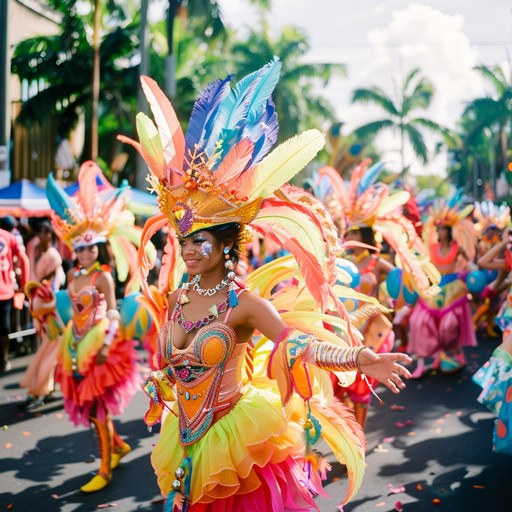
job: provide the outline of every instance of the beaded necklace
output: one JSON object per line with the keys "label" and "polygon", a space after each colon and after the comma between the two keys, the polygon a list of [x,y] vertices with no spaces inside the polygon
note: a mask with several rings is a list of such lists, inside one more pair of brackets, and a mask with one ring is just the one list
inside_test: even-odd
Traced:
{"label": "beaded necklace", "polygon": [[172,319],[174,321],[184,329],[187,334],[194,329],[198,329],[209,324],[218,318],[220,314],[225,312],[229,306],[229,296],[222,302],[220,304],[214,305],[208,310],[209,314],[203,318],[196,321],[190,321],[185,319],[183,312],[183,304],[189,303],[190,301],[187,296],[188,287],[184,287],[181,291],[176,304]]}
{"label": "beaded necklace", "polygon": [[88,275],[94,271],[101,271],[101,266],[100,264],[97,260],[96,262],[86,269],[80,266],[75,267],[74,272],[74,277],[84,276]]}

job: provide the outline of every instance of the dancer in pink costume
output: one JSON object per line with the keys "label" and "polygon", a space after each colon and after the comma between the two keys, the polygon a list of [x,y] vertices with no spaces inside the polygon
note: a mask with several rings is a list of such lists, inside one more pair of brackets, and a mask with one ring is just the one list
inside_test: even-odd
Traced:
{"label": "dancer in pink costume", "polygon": [[[493,437],[493,451],[512,454],[512,284],[496,318],[498,324],[503,333],[502,343],[494,350],[490,359],[473,375],[473,381],[482,387],[482,391],[478,397],[478,401],[487,407],[496,414]],[[512,234],[508,227],[503,234],[502,241],[494,246],[477,261],[480,267],[492,270],[497,270],[505,274],[512,272]]]}
{"label": "dancer in pink costume", "polygon": [[[427,221],[424,225],[425,237],[429,246],[431,260],[441,273],[440,292],[432,297],[420,297],[410,317],[410,336],[408,352],[417,356],[417,365],[412,378],[420,378],[432,369],[439,369],[444,373],[454,373],[463,369],[466,363],[463,348],[477,345],[472,319],[472,314],[467,296],[467,289],[462,275],[457,272],[461,257],[467,263],[473,259],[475,254],[476,234],[471,220],[466,217],[471,213],[472,205],[461,208],[461,198],[456,193],[450,200],[437,200],[430,209]],[[432,362],[427,363],[426,358],[433,358]]]}
{"label": "dancer in pink costume", "polygon": [[39,348],[31,360],[20,383],[20,387],[27,389],[28,397],[20,406],[25,409],[32,410],[44,405],[45,401],[51,400],[54,387],[54,373],[57,363],[57,353],[59,346],[59,339],[64,327],[63,323],[56,310],[56,303],[54,293],[64,284],[65,276],[62,267],[62,259],[57,249],[53,246],[54,232],[49,222],[44,222],[37,225],[36,236],[33,242],[28,244],[27,250],[30,266],[30,281],[24,289],[29,300],[31,314],[40,342]]}

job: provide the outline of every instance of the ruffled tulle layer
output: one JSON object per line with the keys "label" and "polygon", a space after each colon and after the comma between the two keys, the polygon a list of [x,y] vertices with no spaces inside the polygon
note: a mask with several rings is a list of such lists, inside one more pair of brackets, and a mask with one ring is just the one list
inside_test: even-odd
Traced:
{"label": "ruffled tulle layer", "polygon": [[[322,493],[321,484],[312,489],[304,469],[304,440],[302,427],[283,411],[278,393],[270,389],[266,390],[250,388],[230,412],[215,423],[200,440],[186,449],[186,455],[192,459],[191,498],[191,511],[264,511],[271,510],[275,512],[317,510],[311,494]],[[159,440],[153,452],[152,461],[161,491],[165,497],[170,493],[175,470],[182,464],[185,451],[176,441],[179,437],[177,418],[169,414],[165,420]]]}
{"label": "ruffled tulle layer", "polygon": [[[257,390],[253,388],[245,394],[228,414],[213,424],[204,436],[196,443],[186,448],[186,455],[192,459],[192,481],[191,493],[193,504],[192,510],[214,510],[229,510],[236,505],[238,510],[272,510],[276,511],[295,510],[312,510],[315,506],[310,494],[305,487],[306,476],[298,462],[304,449],[302,428],[296,423],[288,422],[281,405],[279,394],[271,390]],[[175,470],[180,466],[184,457],[184,448],[176,441],[179,437],[177,417],[168,414],[151,458],[162,494],[166,497],[170,492]]]}
{"label": "ruffled tulle layer", "polygon": [[452,351],[460,347],[472,347],[477,345],[472,318],[472,314],[464,285],[460,280],[455,280],[443,286],[442,291],[438,296],[428,299],[421,298],[416,305],[409,319],[410,331],[410,337],[408,351],[420,357],[431,357],[441,350]]}
{"label": "ruffled tulle layer", "polygon": [[[94,406],[96,417],[103,422],[107,414],[114,416],[122,413],[128,404],[132,396],[140,389],[141,379],[137,365],[138,356],[135,347],[136,343],[130,340],[115,340],[110,347],[107,361],[101,365],[96,365],[96,356],[98,351],[102,346],[108,321],[101,321],[88,332],[78,343],[76,349],[76,356],[72,350],[73,335],[69,326],[64,333],[58,356],[59,362],[56,372],[55,380],[60,383],[60,387],[64,397],[64,407],[71,420],[75,424],[89,425],[89,416]],[[72,357],[76,357],[78,374],[73,370]]]}
{"label": "ruffled tulle layer", "polygon": [[496,416],[493,438],[493,447],[494,451],[512,454],[512,356],[498,347],[493,353],[491,357],[473,376],[473,381],[481,387],[482,391],[478,397],[478,401],[490,409]]}

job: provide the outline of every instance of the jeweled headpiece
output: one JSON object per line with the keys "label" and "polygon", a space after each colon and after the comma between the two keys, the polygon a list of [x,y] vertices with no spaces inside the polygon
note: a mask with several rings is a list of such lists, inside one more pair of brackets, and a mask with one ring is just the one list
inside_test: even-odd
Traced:
{"label": "jeweled headpiece", "polygon": [[[101,194],[97,182],[98,176],[103,177],[101,169],[93,161],[86,161],[80,168],[78,176],[78,192],[74,195],[68,195],[64,189],[58,184],[51,172],[48,178],[46,189],[48,200],[53,210],[51,222],[56,235],[74,250],[109,241],[116,263],[119,281],[124,282],[129,275],[134,276],[137,262],[137,250],[141,234],[141,229],[135,226],[133,214],[125,208],[125,201],[124,196],[130,187],[122,187],[109,194]],[[148,255],[150,259],[154,259],[154,246],[148,245]]]}
{"label": "jeweled headpiece", "polygon": [[438,227],[445,226],[452,228],[453,238],[458,245],[463,248],[470,259],[474,258],[476,249],[477,233],[471,220],[470,215],[473,210],[473,204],[464,204],[463,197],[463,191],[453,189],[447,198],[436,198],[428,210],[427,217],[424,223],[424,237],[428,244],[432,244],[437,239],[436,230]]}
{"label": "jeweled headpiece", "polygon": [[498,206],[491,201],[487,200],[486,201],[476,202],[474,205],[473,216],[476,222],[474,226],[476,230],[479,234],[483,234],[489,227],[495,227],[500,230],[501,230],[510,225],[511,221],[510,212],[510,207],[504,204]]}
{"label": "jeweled headpiece", "polygon": [[395,253],[399,264],[413,279],[419,291],[424,292],[437,290],[431,286],[439,281],[439,274],[429,260],[426,249],[412,222],[403,215],[402,208],[410,198],[409,192],[403,191],[391,191],[387,185],[376,181],[385,163],[378,163],[368,168],[370,160],[366,159],[362,163],[355,167],[351,174],[350,181],[347,185],[338,172],[333,167],[324,167],[319,169],[318,173],[320,177],[328,177],[331,183],[328,202],[332,215],[339,223],[341,233],[364,227],[369,227],[386,241]]}
{"label": "jeweled headpiece", "polygon": [[[153,113],[155,124],[143,113],[136,115],[139,143],[121,135],[119,139],[135,146],[146,162],[150,171],[149,180],[151,187],[158,195],[160,214],[148,220],[144,228],[143,244],[158,230],[166,226],[170,228],[159,284],[160,292],[164,293],[178,286],[180,280],[177,243],[174,235],[187,236],[198,230],[232,222],[236,222],[261,234],[293,253],[300,265],[307,284],[318,302],[325,306],[330,293],[324,285],[330,278],[329,266],[334,267],[333,249],[324,222],[304,198],[284,185],[310,161],[324,145],[324,136],[318,130],[309,130],[285,142],[270,152],[278,133],[277,115],[271,95],[278,81],[281,64],[276,57],[265,66],[240,80],[235,87],[231,87],[232,76],[209,83],[195,102],[185,135],[170,102],[152,79],[141,77],[142,86]],[[146,279],[149,267],[142,255],[140,262],[142,282]]]}

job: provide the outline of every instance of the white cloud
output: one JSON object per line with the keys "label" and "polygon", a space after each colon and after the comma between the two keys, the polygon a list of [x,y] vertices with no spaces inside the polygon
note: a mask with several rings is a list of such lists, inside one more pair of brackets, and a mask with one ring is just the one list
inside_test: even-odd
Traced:
{"label": "white cloud", "polygon": [[[485,89],[479,76],[471,68],[480,63],[506,65],[506,42],[510,48],[512,29],[512,13],[510,0],[488,0],[484,3],[464,0],[431,0],[419,3],[406,0],[320,0],[313,3],[309,0],[274,0],[272,11],[266,18],[274,31],[287,24],[293,24],[304,28],[308,34],[312,47],[307,59],[313,61],[341,62],[347,65],[349,78],[335,78],[323,92],[333,105],[339,118],[350,129],[382,115],[381,111],[351,104],[350,99],[354,88],[378,85],[391,95],[394,80],[400,81],[413,67],[419,67],[424,75],[433,81],[436,91],[432,106],[425,115],[438,122],[453,128],[468,101],[485,93]],[[244,0],[221,0],[228,22],[233,27],[256,25],[258,18]],[[441,157],[425,170],[416,164],[412,172],[443,174],[447,157]],[[397,148],[397,143],[386,136],[377,141],[382,147]],[[392,152],[387,158],[398,163],[397,154]],[[433,147],[435,140],[429,137],[428,142]]]}

